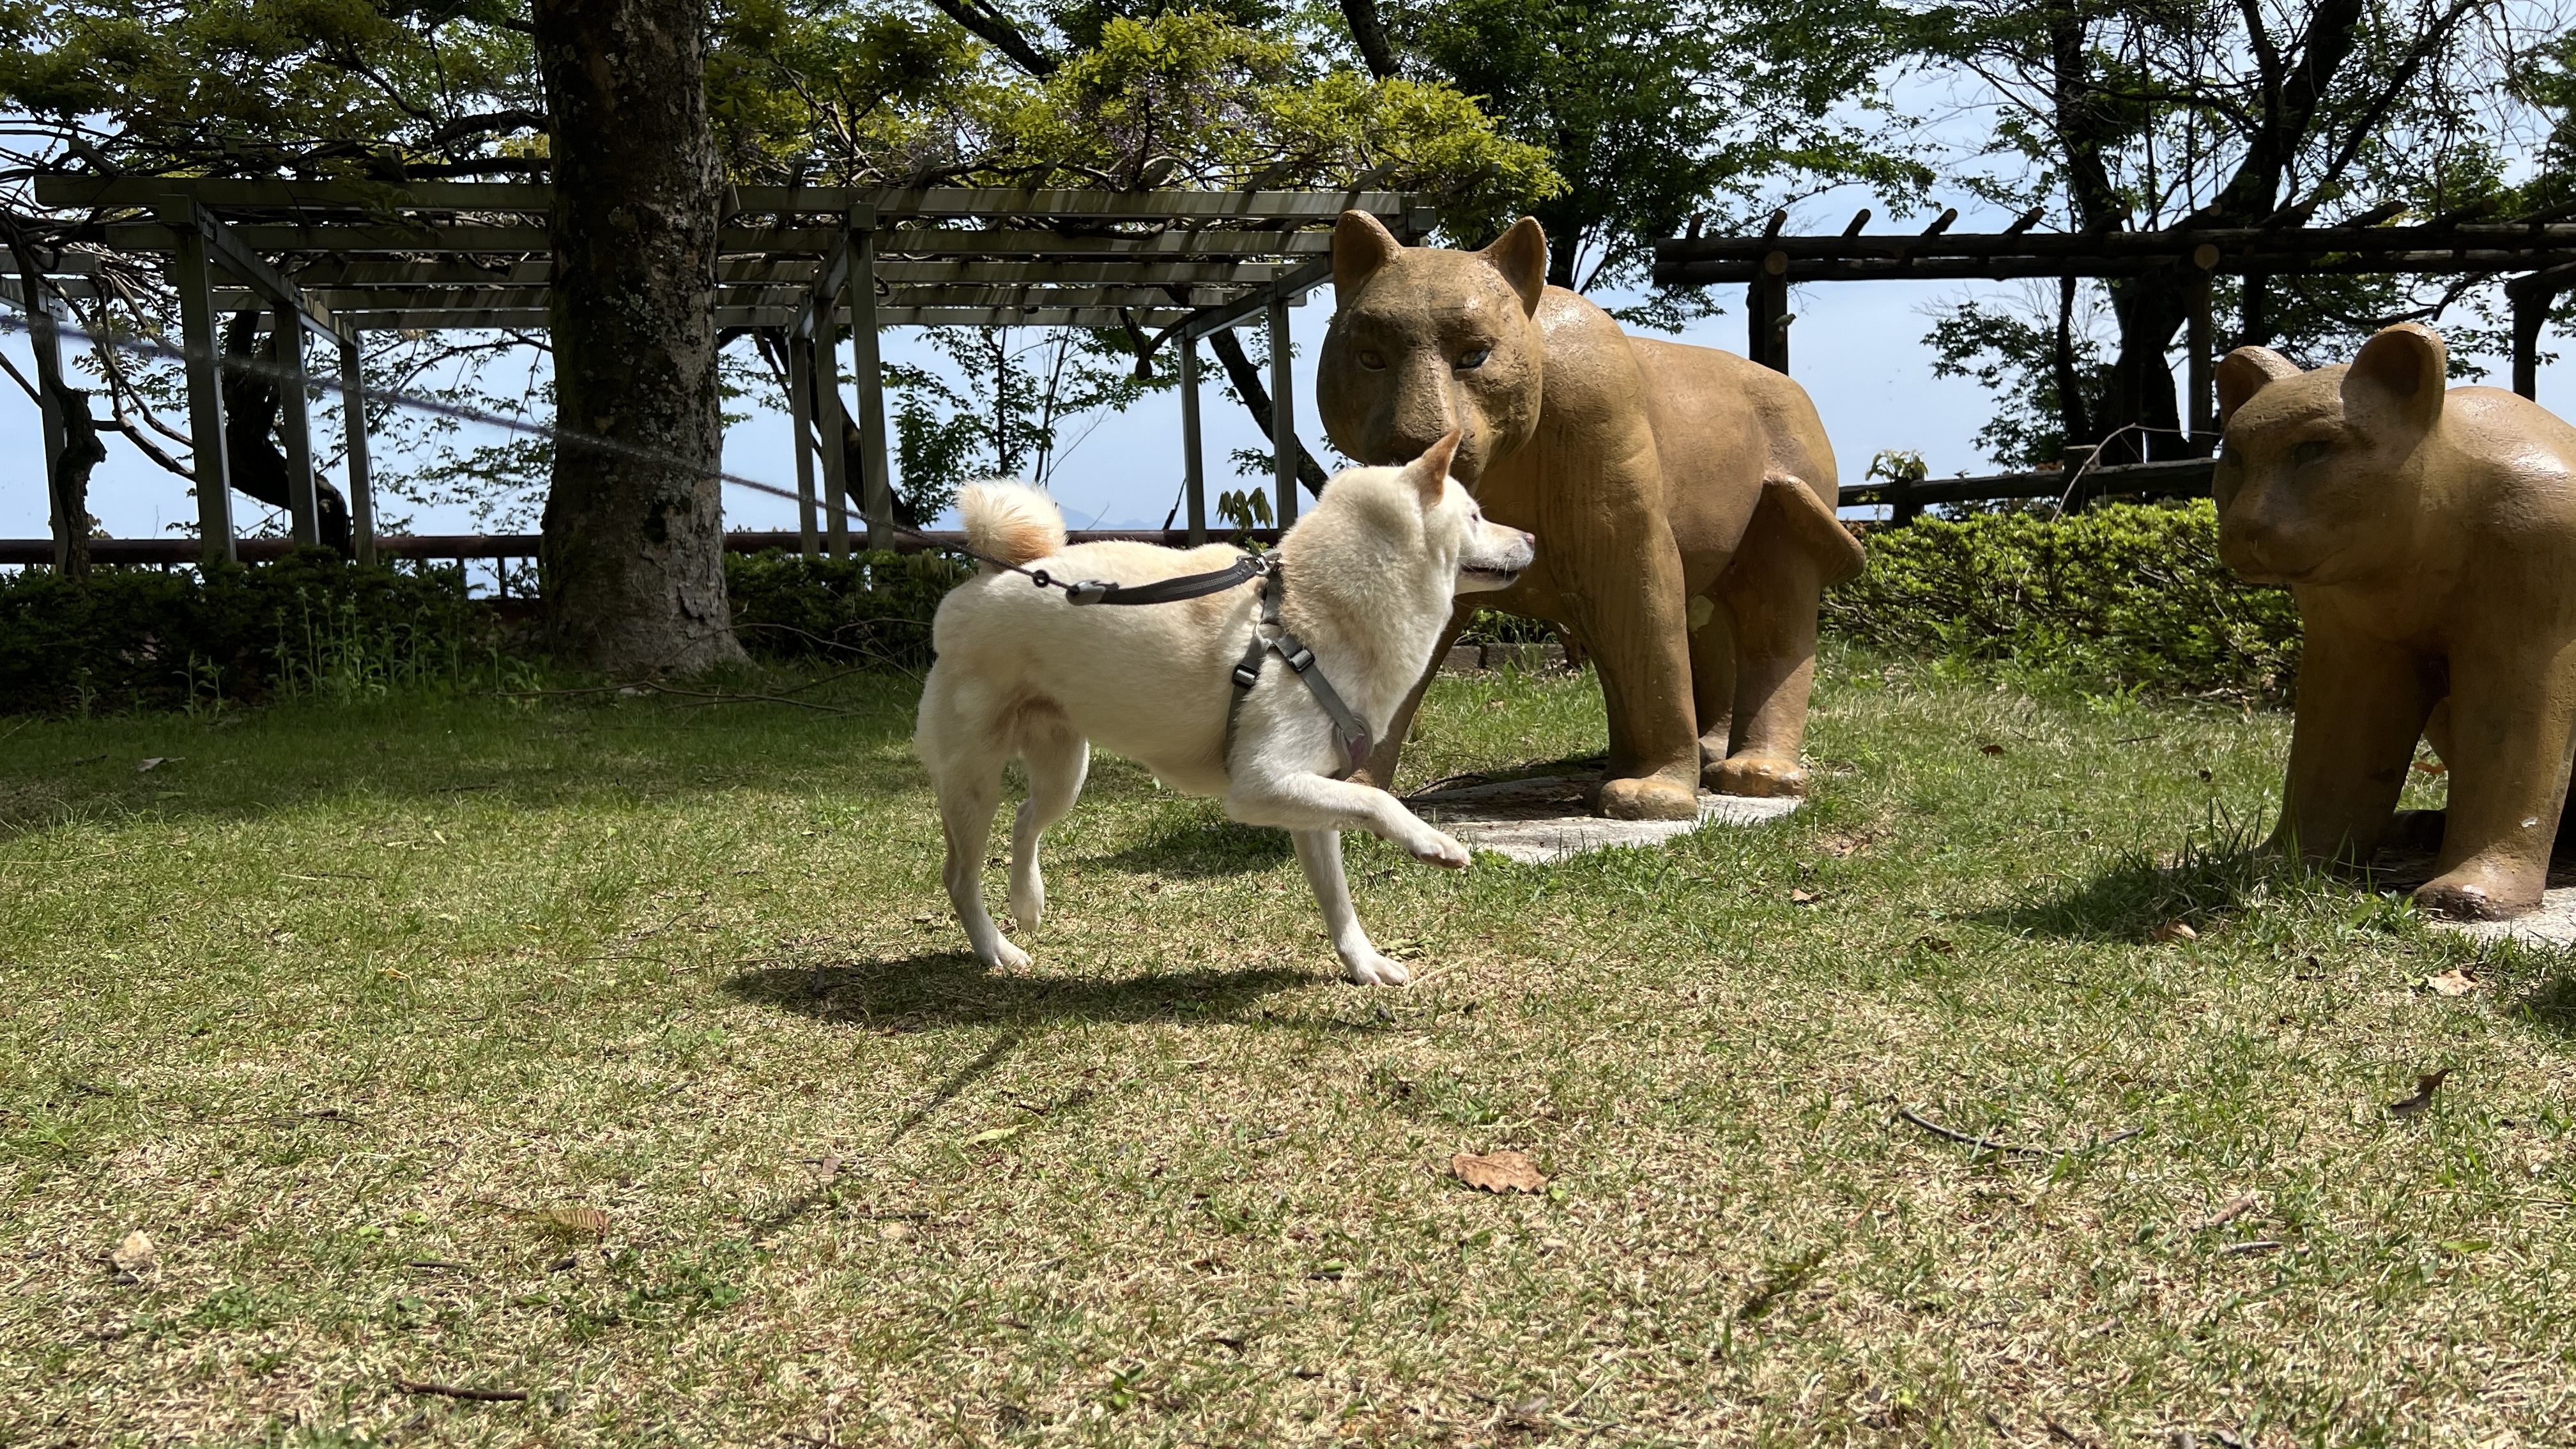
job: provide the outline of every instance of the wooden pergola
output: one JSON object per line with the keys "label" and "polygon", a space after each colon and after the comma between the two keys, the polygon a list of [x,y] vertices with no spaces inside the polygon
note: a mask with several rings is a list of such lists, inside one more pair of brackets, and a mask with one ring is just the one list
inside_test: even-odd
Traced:
{"label": "wooden pergola", "polygon": [[[2164,273],[2184,278],[2192,301],[2187,324],[2188,430],[2194,447],[2204,452],[2216,442],[2210,285],[2212,276],[2427,275],[2505,275],[2514,320],[2513,388],[2526,398],[2535,394],[2538,338],[2559,293],[2576,284],[2576,227],[2564,210],[2512,220],[2486,221],[2471,212],[2404,226],[2382,225],[2402,209],[2385,205],[2345,223],[2314,229],[2295,224],[2241,229],[2044,233],[2031,230],[2040,213],[2028,212],[2003,233],[1955,234],[1948,230],[1958,214],[1951,208],[1920,233],[1868,233],[1871,211],[1861,210],[1840,235],[1782,236],[1787,213],[1776,211],[1760,237],[1687,236],[1657,242],[1653,279],[1663,286],[1747,285],[1748,356],[1783,373],[1789,369],[1787,288],[1794,283],[1882,280],[2003,280],[2023,278],[2122,278]],[[1844,501],[1887,494],[1887,484],[1846,487]]]}
{"label": "wooden pergola", "polygon": [[[1358,191],[1142,191],[734,187],[720,234],[715,321],[720,330],[765,329],[784,342],[795,431],[801,548],[847,556],[852,485],[841,440],[846,407],[860,434],[858,496],[868,547],[890,546],[894,527],[878,336],[884,326],[1120,327],[1150,342],[1178,341],[1189,538],[1207,536],[1197,343],[1212,333],[1265,318],[1271,346],[1277,503],[1282,526],[1296,515],[1297,449],[1289,368],[1288,309],[1330,278],[1330,227],[1344,210],[1367,211],[1410,240],[1428,233],[1437,215],[1405,193]],[[91,225],[71,243],[163,258],[179,300],[204,561],[235,560],[217,319],[243,310],[270,314],[269,361],[278,374],[293,539],[320,541],[305,392],[307,334],[335,349],[346,429],[352,535],[362,562],[376,556],[359,346],[363,331],[532,328],[547,324],[553,190],[544,184],[457,182],[365,184],[270,180],[47,176],[34,184],[40,205],[89,212]],[[66,248],[48,269],[47,286],[74,300],[99,295],[96,260]],[[38,346],[58,348],[57,329],[40,305],[29,310]],[[55,508],[56,560],[64,557],[70,524]],[[26,308],[23,286],[12,277],[0,298]],[[846,402],[837,381],[845,364],[857,396]],[[49,470],[61,452],[49,429]]]}

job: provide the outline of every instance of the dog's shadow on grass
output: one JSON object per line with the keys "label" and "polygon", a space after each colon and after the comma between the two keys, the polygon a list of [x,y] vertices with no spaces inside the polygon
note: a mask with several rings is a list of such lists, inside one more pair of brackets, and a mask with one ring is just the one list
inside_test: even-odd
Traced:
{"label": "dog's shadow on grass", "polygon": [[745,972],[724,983],[727,993],[744,1002],[832,1023],[899,1031],[972,1024],[1029,1024],[1060,1020],[1118,1023],[1219,1023],[1259,1017],[1259,1002],[1277,993],[1317,983],[1312,973],[1278,968],[1200,969],[1112,979],[1001,975],[985,969],[970,953],[948,952],[871,962],[813,967],[768,967]]}
{"label": "dog's shadow on grass", "polygon": [[1122,872],[1171,878],[1201,878],[1247,874],[1266,870],[1294,857],[1293,843],[1287,831],[1249,826],[1222,820],[1177,823],[1158,830],[1153,836],[1110,854],[1087,858],[1083,864],[1104,866]]}

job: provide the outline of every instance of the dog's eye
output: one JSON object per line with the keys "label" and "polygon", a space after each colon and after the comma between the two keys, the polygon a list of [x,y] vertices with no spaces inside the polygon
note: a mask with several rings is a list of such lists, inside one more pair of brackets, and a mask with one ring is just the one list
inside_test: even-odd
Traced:
{"label": "dog's eye", "polygon": [[1491,349],[1479,349],[1466,354],[1458,359],[1457,366],[1460,371],[1479,369],[1491,356]]}
{"label": "dog's eye", "polygon": [[1359,355],[1358,360],[1363,367],[1370,370],[1383,370],[1385,363],[1383,356],[1378,352],[1371,350],[1364,350]]}
{"label": "dog's eye", "polygon": [[2293,455],[2294,466],[2303,467],[2310,465],[2324,458],[2330,450],[2329,442],[2321,440],[2313,440],[2299,444]]}

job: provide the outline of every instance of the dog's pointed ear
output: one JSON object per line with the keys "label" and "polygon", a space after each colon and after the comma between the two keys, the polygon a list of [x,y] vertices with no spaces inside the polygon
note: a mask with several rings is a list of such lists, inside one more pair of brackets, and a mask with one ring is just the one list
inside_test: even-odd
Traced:
{"label": "dog's pointed ear", "polygon": [[2446,348],[2439,336],[2419,323],[2401,322],[2379,331],[2365,344],[2345,374],[2343,390],[2348,400],[2367,399],[2379,405],[2393,407],[2418,429],[2429,430],[2441,414],[2447,386]]}
{"label": "dog's pointed ear", "polygon": [[1428,447],[1405,471],[1419,492],[1421,504],[1426,511],[1438,505],[1445,495],[1450,466],[1463,437],[1463,428],[1454,428]]}
{"label": "dog's pointed ear", "polygon": [[1331,257],[1337,307],[1350,299],[1367,280],[1402,251],[1402,244],[1371,213],[1346,209],[1339,218],[1332,238]]}
{"label": "dog's pointed ear", "polygon": [[2236,348],[2218,363],[2214,376],[2218,407],[2218,422],[2223,427],[2239,407],[2271,382],[2298,375],[2300,369],[2276,352],[2258,345]]}
{"label": "dog's pointed ear", "polygon": [[1477,254],[1496,268],[1520,297],[1525,314],[1535,314],[1544,288],[1548,262],[1548,243],[1543,227],[1532,217],[1524,216],[1494,242]]}

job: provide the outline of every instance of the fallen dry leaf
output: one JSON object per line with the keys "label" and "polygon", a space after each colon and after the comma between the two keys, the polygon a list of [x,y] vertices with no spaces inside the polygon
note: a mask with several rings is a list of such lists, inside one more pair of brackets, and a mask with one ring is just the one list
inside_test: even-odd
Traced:
{"label": "fallen dry leaf", "polygon": [[965,1146],[988,1146],[1008,1141],[1021,1133],[1026,1124],[991,1129],[977,1133],[965,1139]]}
{"label": "fallen dry leaf", "polygon": [[1984,755],[1992,757],[2006,754],[2005,746],[1990,742],[1979,745],[1979,752]]}
{"label": "fallen dry leaf", "polygon": [[1516,1192],[1535,1193],[1545,1188],[1549,1180],[1529,1157],[1517,1151],[1503,1150],[1482,1155],[1460,1153],[1451,1159],[1450,1168],[1453,1175],[1471,1187],[1490,1192]]}
{"label": "fallen dry leaf", "polygon": [[2391,1114],[2402,1119],[2410,1119],[2426,1112],[2432,1103],[2436,1092],[2449,1074],[2450,1069],[2445,1068],[2418,1076],[2416,1091],[2412,1096],[2390,1104],[2388,1110]]}
{"label": "fallen dry leaf", "polygon": [[150,771],[163,764],[171,762],[183,757],[150,757],[141,760],[135,768],[137,773]]}
{"label": "fallen dry leaf", "polygon": [[2459,969],[2455,968],[2442,974],[2425,978],[2422,984],[2437,995],[2448,997],[2464,996],[2474,990],[2476,983]]}
{"label": "fallen dry leaf", "polygon": [[2441,776],[2447,773],[2447,765],[2437,761],[2416,761],[2412,767],[2415,771],[2430,776]]}
{"label": "fallen dry leaf", "polygon": [[1790,902],[1797,904],[1807,904],[1818,900],[1818,894],[1802,889],[1792,889],[1789,894]]}
{"label": "fallen dry leaf", "polygon": [[111,1261],[117,1269],[139,1277],[154,1270],[157,1265],[157,1252],[151,1239],[141,1229],[129,1232],[112,1252]]}
{"label": "fallen dry leaf", "polygon": [[2154,927],[2148,934],[2149,940],[2156,943],[2197,940],[2198,933],[2187,923],[2179,919],[2172,919]]}
{"label": "fallen dry leaf", "polygon": [[894,1242],[908,1241],[919,1237],[918,1229],[908,1222],[895,1221],[883,1224],[878,1231],[881,1241]]}
{"label": "fallen dry leaf", "polygon": [[543,1227],[567,1233],[594,1235],[604,1234],[610,1226],[608,1217],[602,1210],[584,1206],[560,1206],[534,1210],[523,1214],[524,1218]]}

